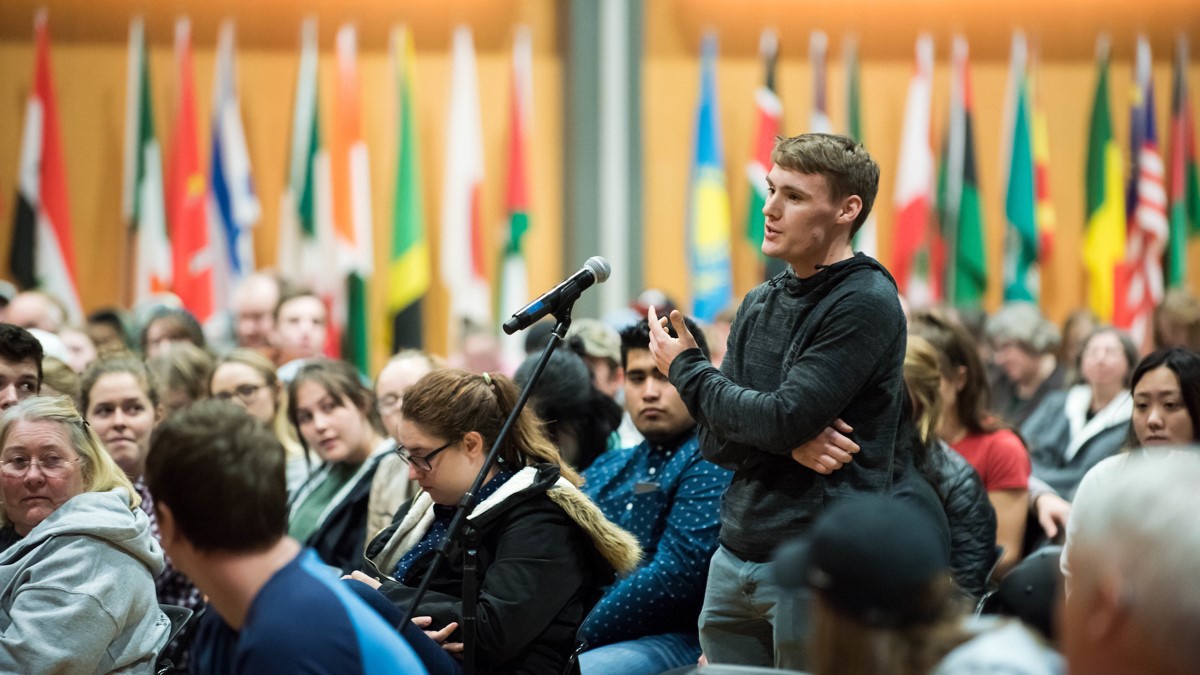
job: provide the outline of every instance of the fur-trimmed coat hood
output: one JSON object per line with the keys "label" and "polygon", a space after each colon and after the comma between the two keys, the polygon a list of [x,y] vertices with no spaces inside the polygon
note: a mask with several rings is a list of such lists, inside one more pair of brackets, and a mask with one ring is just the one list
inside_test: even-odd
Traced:
{"label": "fur-trimmed coat hood", "polygon": [[[464,529],[463,540],[472,541],[478,557],[476,623],[477,664],[480,672],[518,675],[562,672],[575,645],[580,624],[615,575],[635,570],[641,551],[634,536],[606,520],[599,508],[571,483],[560,476],[558,465],[545,464],[521,469],[475,508]],[[373,539],[366,552],[367,570],[382,581],[380,591],[397,605],[407,607],[415,601],[415,588],[431,567],[432,555],[417,556],[399,579],[393,577],[398,562],[426,536],[435,520],[434,503],[424,492],[397,514],[392,525]],[[416,607],[418,615],[431,616],[434,630],[462,620],[463,544],[459,540],[451,544],[447,559],[436,570],[427,593]],[[457,631],[449,641],[462,641]]]}
{"label": "fur-trimmed coat hood", "polygon": [[[633,535],[607,520],[598,507],[576,487],[560,475],[557,467],[549,464],[523,468],[493,494],[476,506],[468,521],[481,529],[499,513],[515,504],[544,493],[587,533],[597,551],[617,575],[629,573],[637,567],[641,557],[641,548]],[[376,536],[367,547],[366,556],[379,572],[389,576],[402,556],[420,541],[434,520],[433,500],[427,493],[421,492],[406,511],[401,509],[402,518]]]}

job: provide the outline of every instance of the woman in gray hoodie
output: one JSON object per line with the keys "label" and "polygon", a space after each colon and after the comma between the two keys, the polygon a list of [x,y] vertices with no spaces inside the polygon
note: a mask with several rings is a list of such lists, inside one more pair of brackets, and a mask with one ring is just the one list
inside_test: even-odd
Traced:
{"label": "woman in gray hoodie", "polygon": [[67,398],[32,397],[6,410],[0,420],[0,530],[12,544],[0,554],[0,672],[55,673],[153,673],[157,654],[167,640],[170,624],[157,605],[154,577],[163,570],[162,550],[150,533],[147,516],[138,507],[140,499],[127,478]]}

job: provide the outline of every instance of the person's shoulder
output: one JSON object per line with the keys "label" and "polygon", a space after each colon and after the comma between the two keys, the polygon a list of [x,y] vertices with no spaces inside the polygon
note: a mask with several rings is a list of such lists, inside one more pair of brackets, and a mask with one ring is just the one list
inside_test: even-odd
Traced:
{"label": "person's shoulder", "polygon": [[1053,649],[1018,621],[983,618],[969,622],[967,628],[974,633],[973,637],[949,652],[933,671],[933,675],[948,675],[964,673],[993,673],[1009,675],[1058,675],[1064,672],[1063,660]]}
{"label": "person's shoulder", "polygon": [[[259,672],[260,666],[280,672],[318,667],[316,672],[343,673],[394,672],[394,666],[410,663],[411,651],[395,632],[369,607],[347,590],[339,587],[342,582],[312,552],[304,551],[274,575],[254,600],[239,641],[238,662],[244,672]],[[385,657],[392,670],[370,667]]]}
{"label": "person's shoulder", "polygon": [[1026,452],[1025,444],[1018,434],[1011,429],[1007,428],[1001,428],[984,434],[984,443],[992,452]]}

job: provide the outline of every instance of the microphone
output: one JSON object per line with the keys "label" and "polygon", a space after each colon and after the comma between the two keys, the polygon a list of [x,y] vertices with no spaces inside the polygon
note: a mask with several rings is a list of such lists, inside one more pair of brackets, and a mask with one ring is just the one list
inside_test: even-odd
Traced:
{"label": "microphone", "polygon": [[546,316],[554,313],[571,304],[581,295],[582,291],[597,283],[602,283],[610,277],[611,265],[605,258],[595,255],[586,261],[582,269],[514,314],[502,326],[503,331],[509,335],[526,328]]}

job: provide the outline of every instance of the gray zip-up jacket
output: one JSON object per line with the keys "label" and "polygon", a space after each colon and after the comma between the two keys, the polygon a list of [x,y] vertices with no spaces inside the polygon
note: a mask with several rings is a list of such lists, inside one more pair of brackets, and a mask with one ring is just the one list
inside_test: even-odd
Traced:
{"label": "gray zip-up jacket", "polygon": [[[722,502],[721,544],[742,559],[765,563],[778,543],[805,532],[830,501],[851,493],[891,493],[893,481],[912,466],[909,430],[902,413],[906,325],[892,277],[879,262],[860,253],[802,280],[787,271],[746,294],[729,334],[728,349],[720,371],[712,367],[697,348],[683,352],[671,364],[669,376],[700,428],[701,450],[707,459],[736,472]],[[793,461],[790,451],[818,434],[839,417],[855,428],[852,437],[862,448],[851,463],[826,477]]]}
{"label": "gray zip-up jacket", "polygon": [[154,579],[163,569],[163,552],[150,533],[148,518],[140,509],[130,509],[128,493],[121,487],[108,492],[88,492],[72,497],[21,539],[0,554],[0,673],[153,673],[155,659],[167,640],[170,624],[158,607]]}

